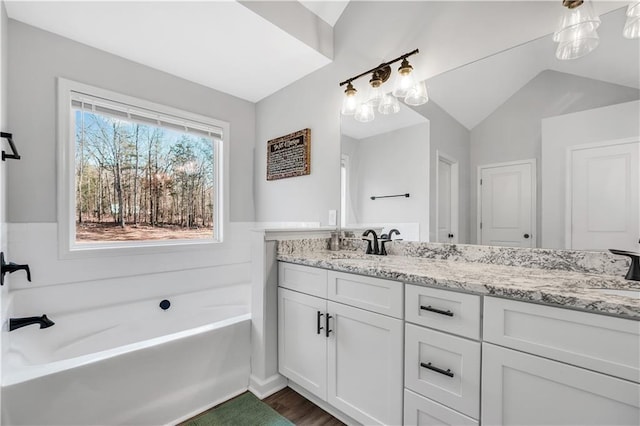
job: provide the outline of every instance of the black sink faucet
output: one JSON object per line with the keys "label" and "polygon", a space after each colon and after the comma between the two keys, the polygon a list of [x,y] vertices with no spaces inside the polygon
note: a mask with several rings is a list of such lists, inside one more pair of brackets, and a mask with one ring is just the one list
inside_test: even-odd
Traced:
{"label": "black sink faucet", "polygon": [[54,325],[55,323],[49,319],[45,314],[40,317],[35,317],[13,318],[9,318],[9,332],[19,328],[30,325],[35,324],[40,324],[41,329],[50,327]]}
{"label": "black sink faucet", "polygon": [[375,255],[379,254],[378,237],[376,233],[373,229],[367,229],[361,236],[366,237],[372,234],[373,236],[373,247],[372,244],[372,240],[365,238],[363,238],[363,240],[368,242],[366,252],[366,254],[375,254]]}

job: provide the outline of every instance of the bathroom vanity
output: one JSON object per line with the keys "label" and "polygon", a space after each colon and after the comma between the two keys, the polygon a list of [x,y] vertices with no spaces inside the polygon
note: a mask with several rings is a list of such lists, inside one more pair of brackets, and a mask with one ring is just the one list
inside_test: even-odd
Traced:
{"label": "bathroom vanity", "polygon": [[358,251],[278,250],[278,372],[322,401],[363,424],[412,425],[443,424],[469,425],[522,424],[640,424],[640,299],[636,299],[640,284],[610,275],[425,258],[417,256],[369,256]]}

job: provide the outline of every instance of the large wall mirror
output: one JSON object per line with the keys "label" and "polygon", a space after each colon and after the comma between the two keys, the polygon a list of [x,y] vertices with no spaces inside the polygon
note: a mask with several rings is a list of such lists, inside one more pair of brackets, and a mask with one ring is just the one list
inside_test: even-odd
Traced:
{"label": "large wall mirror", "polygon": [[622,38],[626,9],[619,9],[601,16],[600,45],[592,52],[577,60],[561,61],[555,58],[555,44],[549,35],[431,78],[427,82],[430,98],[427,104],[417,107],[402,105],[400,113],[386,116],[379,114],[369,123],[357,123],[352,116],[342,116],[342,208],[341,227],[357,229],[372,227],[400,229],[404,240],[528,247],[565,248],[585,250],[625,249],[639,251],[640,240],[640,41]]}

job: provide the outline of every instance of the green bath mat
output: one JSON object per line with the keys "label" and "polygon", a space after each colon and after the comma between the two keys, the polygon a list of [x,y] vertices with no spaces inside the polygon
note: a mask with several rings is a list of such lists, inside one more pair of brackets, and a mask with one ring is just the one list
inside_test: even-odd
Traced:
{"label": "green bath mat", "polygon": [[210,411],[203,414],[188,422],[186,426],[295,426],[291,422],[282,416],[266,404],[261,401],[250,392],[247,392],[237,397],[224,403]]}

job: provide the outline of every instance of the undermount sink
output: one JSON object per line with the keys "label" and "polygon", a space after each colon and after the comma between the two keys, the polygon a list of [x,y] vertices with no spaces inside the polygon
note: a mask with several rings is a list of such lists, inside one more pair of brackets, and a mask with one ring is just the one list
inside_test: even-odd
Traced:
{"label": "undermount sink", "polygon": [[622,289],[618,289],[596,288],[592,288],[591,291],[593,291],[608,295],[622,296],[636,299],[640,299],[640,289],[628,289],[630,290]]}

